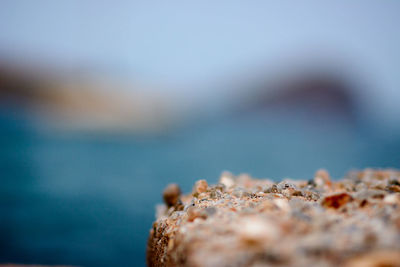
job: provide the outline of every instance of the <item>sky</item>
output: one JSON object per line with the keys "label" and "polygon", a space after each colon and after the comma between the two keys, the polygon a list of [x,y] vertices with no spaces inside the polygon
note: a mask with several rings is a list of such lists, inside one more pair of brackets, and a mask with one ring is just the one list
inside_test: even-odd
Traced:
{"label": "sky", "polygon": [[215,80],[224,79],[241,71],[255,69],[261,64],[271,70],[284,57],[301,54],[325,53],[342,56],[351,68],[356,68],[377,90],[368,93],[390,112],[397,107],[397,100],[400,83],[400,60],[399,1],[315,1],[148,1],[133,1],[125,0],[113,1],[77,0],[63,1],[41,0],[33,1],[3,0],[0,4],[0,55],[25,60],[38,61],[70,68],[81,68],[94,69],[99,72],[145,82],[163,84],[168,90],[207,91],[208,84]]}

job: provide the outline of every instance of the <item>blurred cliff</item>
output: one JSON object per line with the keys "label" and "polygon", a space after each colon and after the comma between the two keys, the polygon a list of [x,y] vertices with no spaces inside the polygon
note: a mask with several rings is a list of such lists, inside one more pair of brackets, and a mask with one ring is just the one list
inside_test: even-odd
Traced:
{"label": "blurred cliff", "polygon": [[68,74],[54,68],[51,72],[42,70],[40,66],[16,66],[12,64],[2,64],[0,68],[0,102],[3,110],[13,111],[19,113],[23,112],[28,119],[49,130],[121,132],[156,132],[166,130],[177,116],[173,114],[173,99],[158,94],[153,91],[136,88],[134,84],[123,84],[104,77],[100,79],[81,72]]}

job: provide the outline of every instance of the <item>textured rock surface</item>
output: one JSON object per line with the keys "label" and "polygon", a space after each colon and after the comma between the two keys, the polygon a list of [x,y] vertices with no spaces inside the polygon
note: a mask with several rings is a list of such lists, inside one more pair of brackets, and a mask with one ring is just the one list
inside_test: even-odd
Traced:
{"label": "textured rock surface", "polygon": [[[291,266],[336,266],[340,264],[346,266],[400,266],[400,172],[393,170],[374,170],[369,169],[359,172],[351,172],[343,180],[332,181],[325,170],[318,171],[313,179],[307,181],[287,180],[277,183],[267,179],[261,180],[253,179],[246,175],[235,176],[226,172],[222,174],[219,184],[210,186],[203,179],[195,184],[192,194],[178,196],[179,200],[158,206],[157,219],[152,226],[148,243],[147,260],[149,266],[268,266],[272,265]],[[173,192],[181,192],[175,188]],[[171,192],[171,187],[165,191]]]}

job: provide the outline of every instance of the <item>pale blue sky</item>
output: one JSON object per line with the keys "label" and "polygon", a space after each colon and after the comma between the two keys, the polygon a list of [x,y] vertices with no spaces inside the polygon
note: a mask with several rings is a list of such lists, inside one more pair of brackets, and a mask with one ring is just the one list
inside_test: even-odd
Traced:
{"label": "pale blue sky", "polygon": [[392,100],[394,94],[397,98],[400,85],[400,30],[400,1],[323,1],[319,0],[303,1],[135,1],[122,0],[118,1],[75,0],[65,1],[41,0],[31,1],[3,0],[0,4],[0,53],[13,57],[37,59],[67,66],[84,66],[123,75],[145,81],[155,81],[168,85],[178,84],[193,85],[245,69],[265,63],[270,67],[283,55],[311,52],[315,49],[322,51],[332,51],[357,63],[367,77],[373,76],[374,81],[386,94],[376,94],[388,106],[397,106],[397,101]]}

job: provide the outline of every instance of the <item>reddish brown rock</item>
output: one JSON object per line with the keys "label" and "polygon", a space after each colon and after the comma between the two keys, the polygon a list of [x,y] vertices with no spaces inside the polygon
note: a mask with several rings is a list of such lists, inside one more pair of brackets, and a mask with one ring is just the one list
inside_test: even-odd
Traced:
{"label": "reddish brown rock", "polygon": [[324,198],[321,203],[322,206],[328,208],[333,208],[337,209],[350,202],[354,199],[353,198],[350,194],[344,192],[342,193],[338,193],[324,197]]}
{"label": "reddish brown rock", "polygon": [[169,184],[164,190],[163,194],[163,198],[166,205],[169,207],[176,205],[178,203],[180,195],[181,195],[181,191],[178,185],[176,184]]}

